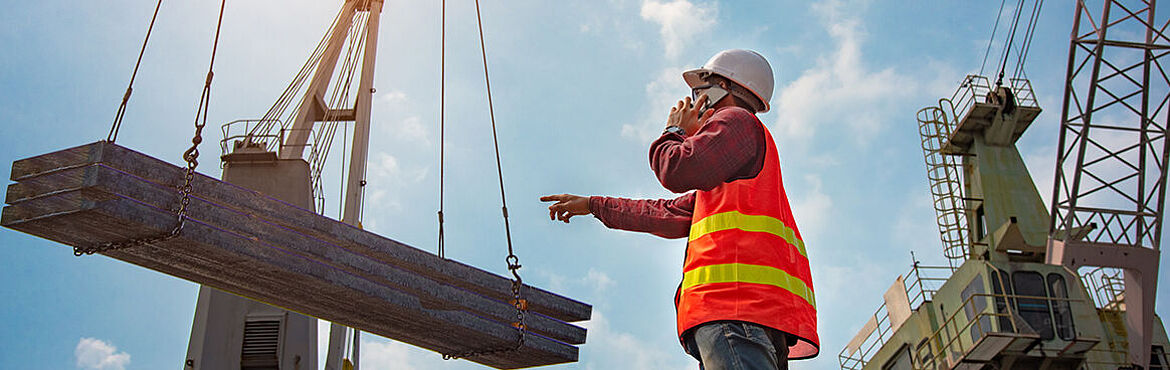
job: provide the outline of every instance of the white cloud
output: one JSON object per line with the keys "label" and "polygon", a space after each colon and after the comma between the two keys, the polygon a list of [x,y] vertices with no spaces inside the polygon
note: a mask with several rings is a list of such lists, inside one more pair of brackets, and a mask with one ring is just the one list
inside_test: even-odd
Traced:
{"label": "white cloud", "polygon": [[718,10],[714,5],[708,6],[697,5],[687,0],[677,0],[666,2],[662,2],[654,0],[647,0],[642,3],[641,17],[659,25],[666,54],[670,58],[678,57],[681,53],[685,44],[691,41],[699,34],[712,28],[716,23],[715,19],[718,14]]}
{"label": "white cloud", "polygon": [[610,287],[614,286],[617,283],[612,279],[606,273],[593,268],[590,268],[586,275],[583,279],[585,283],[599,293],[603,292]]}
{"label": "white cloud", "polygon": [[363,227],[368,230],[378,230],[380,215],[384,215],[383,211],[397,212],[403,210],[403,195],[408,189],[416,186],[428,177],[430,166],[423,166],[401,165],[398,157],[384,152],[372,153],[368,166],[366,193],[364,203],[367,209],[377,208],[380,212],[367,212],[363,218]]}
{"label": "white cloud", "polygon": [[611,327],[606,315],[599,309],[595,307],[591,320],[581,324],[589,330],[589,344],[581,348],[582,352],[580,356],[585,369],[625,369],[638,370],[692,368],[696,362],[690,361],[680,362],[679,359],[686,359],[690,357],[681,357],[672,352],[668,353],[664,349],[680,350],[676,342],[669,345],[655,345],[647,342],[629,333],[618,331]]}
{"label": "white cloud", "polygon": [[803,239],[807,242],[819,238],[829,225],[830,214],[833,204],[832,198],[822,190],[822,179],[817,175],[811,174],[804,176],[806,186],[797,187],[789,186],[789,199],[795,199],[791,206]]}
{"label": "white cloud", "polygon": [[1054,182],[1056,154],[1057,150],[1055,145],[1047,145],[1038,147],[1034,150],[1027,151],[1026,153],[1022,153],[1023,159],[1036,188],[1042,198],[1043,204],[1047,205],[1051,204]]}
{"label": "white cloud", "polygon": [[643,118],[638,122],[623,125],[621,131],[622,137],[647,143],[659,137],[663,128],[671,107],[681,98],[689,94],[687,87],[682,79],[683,67],[669,67],[660,71],[656,78],[648,83],[645,88],[649,108],[644,114]]}
{"label": "white cloud", "polygon": [[801,142],[815,134],[821,124],[845,125],[840,129],[833,132],[847,131],[859,142],[871,137],[882,129],[892,103],[903,100],[916,89],[917,81],[890,68],[872,72],[862,61],[861,45],[866,36],[861,23],[854,15],[845,14],[845,10],[857,8],[845,4],[841,1],[813,4],[813,10],[821,16],[823,25],[836,45],[836,49],[827,57],[821,57],[813,68],[801,72],[800,76],[779,90],[774,105],[782,119],[778,120],[778,130],[783,138],[792,138],[791,142]]}
{"label": "white cloud", "polygon": [[406,102],[407,98],[406,94],[399,90],[393,90],[378,97],[378,100],[385,104],[396,107]]}
{"label": "white cloud", "polygon": [[941,255],[942,245],[931,196],[925,187],[918,189],[912,189],[906,197],[910,200],[905,202],[898,213],[891,240],[898,248],[916,252],[921,256]]}
{"label": "white cloud", "polygon": [[608,273],[597,268],[590,268],[584,275],[576,278],[571,278],[561,274],[553,270],[533,270],[547,281],[548,288],[553,291],[576,291],[581,287],[587,288],[593,291],[595,297],[603,297],[605,292],[610,288],[617,285],[616,281],[610,277]]}
{"label": "white cloud", "polygon": [[415,116],[410,116],[398,123],[398,130],[399,136],[405,139],[429,145],[430,141],[429,134],[423,125],[421,117]]}
{"label": "white cloud", "polygon": [[131,356],[124,352],[118,352],[116,346],[95,338],[83,337],[79,341],[75,349],[76,366],[81,369],[94,370],[123,370],[130,362]]}
{"label": "white cloud", "polygon": [[422,118],[414,112],[413,106],[410,97],[400,90],[393,90],[378,96],[377,101],[380,109],[390,114],[380,114],[379,117],[391,117],[381,119],[376,124],[381,127],[385,127],[394,138],[413,143],[420,143],[424,145],[430,145],[430,135],[423,123]]}
{"label": "white cloud", "polygon": [[398,163],[398,159],[394,156],[384,152],[377,153],[377,158],[372,164],[371,168],[373,176],[384,177],[398,177],[401,173],[402,170]]}
{"label": "white cloud", "polygon": [[421,369],[420,365],[416,364],[418,359],[413,356],[413,349],[408,345],[403,343],[392,341],[372,341],[362,340],[360,349],[361,357],[360,365],[362,369],[371,370],[380,370],[384,369],[389,370],[410,370]]}

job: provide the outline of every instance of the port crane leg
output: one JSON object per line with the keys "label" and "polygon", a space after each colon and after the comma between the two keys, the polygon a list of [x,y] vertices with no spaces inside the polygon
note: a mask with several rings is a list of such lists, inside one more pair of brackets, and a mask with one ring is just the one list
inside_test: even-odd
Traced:
{"label": "port crane leg", "polygon": [[[382,0],[371,0],[369,4],[369,11],[365,39],[365,48],[355,109],[355,126],[350,156],[342,218],[343,222],[360,227],[361,215],[368,155],[372,97],[375,90],[373,80],[377,51],[380,16],[383,4]],[[347,327],[333,322],[330,328],[329,344],[326,359],[326,370],[340,369],[341,360],[344,356],[344,344],[346,340]],[[358,349],[360,336],[355,331],[353,346]],[[356,354],[353,360],[357,369]]]}
{"label": "port crane leg", "polygon": [[281,159],[297,159],[302,158],[314,125],[327,109],[324,105],[324,99],[334,73],[344,43],[353,24],[353,18],[360,0],[347,0],[334,25],[323,57],[314,72],[313,77],[297,111],[295,123],[293,121],[285,139],[281,144],[279,155]]}

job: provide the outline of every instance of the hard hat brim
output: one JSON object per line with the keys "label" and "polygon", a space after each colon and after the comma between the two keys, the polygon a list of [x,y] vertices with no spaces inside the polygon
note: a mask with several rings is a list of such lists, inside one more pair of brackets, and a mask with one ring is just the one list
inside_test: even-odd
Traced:
{"label": "hard hat brim", "polygon": [[682,75],[685,81],[689,87],[693,88],[707,83],[702,79],[702,75],[706,73],[715,73],[712,71],[707,69],[701,68],[685,71]]}
{"label": "hard hat brim", "polygon": [[740,83],[733,78],[717,71],[705,68],[698,68],[682,72],[682,76],[689,87],[694,88],[706,84],[706,81],[703,80],[704,75],[712,74],[719,75],[732,81],[751,92],[759,100],[763,103],[764,108],[756,113],[767,113],[770,109],[770,102],[764,100],[758,92]]}

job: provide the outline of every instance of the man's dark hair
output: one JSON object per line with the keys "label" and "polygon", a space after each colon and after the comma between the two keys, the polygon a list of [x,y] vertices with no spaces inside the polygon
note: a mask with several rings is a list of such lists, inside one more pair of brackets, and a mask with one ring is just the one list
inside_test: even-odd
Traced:
{"label": "man's dark hair", "polygon": [[714,84],[721,84],[727,86],[729,94],[734,100],[735,104],[748,110],[754,113],[763,110],[764,105],[756,95],[746,88],[739,84],[725,77],[716,74],[712,74],[705,78],[706,82]]}

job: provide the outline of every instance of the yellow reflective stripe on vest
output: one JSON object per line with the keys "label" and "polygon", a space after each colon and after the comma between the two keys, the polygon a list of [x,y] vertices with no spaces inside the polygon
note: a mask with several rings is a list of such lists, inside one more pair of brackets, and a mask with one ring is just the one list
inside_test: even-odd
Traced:
{"label": "yellow reflective stripe on vest", "polygon": [[799,253],[807,258],[804,242],[796,237],[794,230],[786,225],[780,220],[774,217],[759,215],[746,215],[736,211],[728,211],[707,216],[691,225],[690,230],[689,241],[693,241],[707,234],[723,230],[736,229],[752,232],[764,232],[779,236],[798,249]]}
{"label": "yellow reflective stripe on vest", "polygon": [[684,290],[694,286],[705,284],[734,282],[762,284],[779,287],[805,299],[815,309],[815,300],[813,292],[803,281],[778,268],[768,266],[732,263],[702,266],[691,270],[684,273],[682,286]]}

